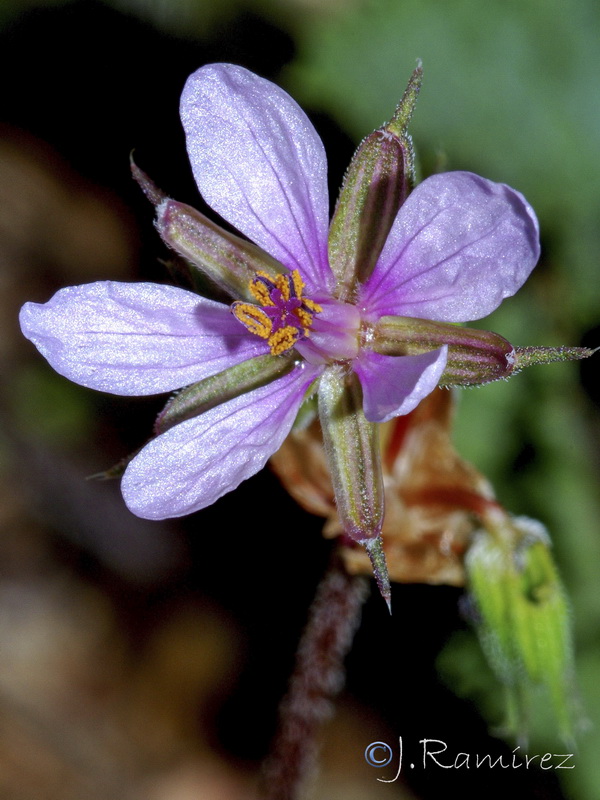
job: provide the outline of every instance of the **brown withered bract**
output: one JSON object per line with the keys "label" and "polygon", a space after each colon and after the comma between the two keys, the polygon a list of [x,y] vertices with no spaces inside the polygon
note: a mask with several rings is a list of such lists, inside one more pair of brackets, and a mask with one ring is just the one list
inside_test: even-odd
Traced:
{"label": "brown withered bract", "polygon": [[[451,427],[454,403],[453,392],[437,388],[411,413],[380,426],[385,490],[385,515],[382,535],[391,580],[463,586],[465,579],[463,558],[471,536],[485,512],[497,507],[491,485],[473,466],[458,455],[451,442]],[[318,421],[314,421],[307,429],[293,431],[270,462],[286,489],[303,508],[316,515],[326,517],[323,534],[328,537],[340,536],[342,556],[349,572],[371,574],[371,565],[365,552],[344,535],[337,514]]]}

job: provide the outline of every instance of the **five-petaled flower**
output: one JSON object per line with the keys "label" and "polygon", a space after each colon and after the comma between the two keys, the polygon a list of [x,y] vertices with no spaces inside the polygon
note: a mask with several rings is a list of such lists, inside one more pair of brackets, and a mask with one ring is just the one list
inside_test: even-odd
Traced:
{"label": "five-petaled flower", "polygon": [[[204,201],[258,247],[223,231],[201,215],[156,193],[158,228],[167,242],[193,261],[193,248],[203,252],[195,260],[236,300],[231,307],[175,286],[102,282],[62,289],[46,304],[26,303],[21,313],[22,330],[59,373],[84,386],[122,395],[147,395],[188,387],[173,399],[157,422],[156,435],[128,464],[121,485],[126,504],[137,515],[151,519],[180,516],[205,507],[258,471],[285,440],[306,397],[318,391],[321,420],[341,518],[349,535],[367,546],[385,590],[384,562],[375,554],[384,509],[373,425],[410,411],[440,383],[477,383],[511,374],[516,353],[504,339],[451,324],[482,318],[521,287],[539,258],[538,225],[532,209],[517,191],[466,172],[437,173],[409,192],[408,140],[393,126],[378,131],[356,158],[334,216],[328,246],[329,208],[324,147],[305,113],[282,89],[238,66],[219,64],[202,67],[187,80],[180,108],[193,171]],[[395,200],[380,200],[381,185],[391,174]]]}

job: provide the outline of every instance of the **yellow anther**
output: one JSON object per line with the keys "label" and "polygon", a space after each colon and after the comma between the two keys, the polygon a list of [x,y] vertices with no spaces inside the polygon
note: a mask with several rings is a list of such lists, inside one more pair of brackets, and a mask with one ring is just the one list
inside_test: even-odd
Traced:
{"label": "yellow anther", "polygon": [[274,285],[274,280],[273,276],[266,272],[261,270],[259,270],[255,273],[256,277],[252,280],[254,281],[258,278],[262,278],[264,279],[272,285]]}
{"label": "yellow anther", "polygon": [[278,355],[285,352],[294,346],[299,337],[300,333],[297,328],[290,326],[286,326],[276,331],[269,337],[268,342],[272,355]]}
{"label": "yellow anther", "polygon": [[299,271],[296,269],[292,271],[291,276],[296,297],[299,299],[302,299],[302,292],[305,285],[301,278]]}
{"label": "yellow anther", "polygon": [[256,306],[247,303],[237,302],[232,305],[232,311],[234,315],[250,332],[259,336],[267,340],[271,334],[273,325],[271,320],[266,313]]}
{"label": "yellow anther", "polygon": [[270,297],[269,289],[265,284],[260,281],[252,281],[249,288],[252,295],[259,305],[264,306],[273,306],[274,304]]}
{"label": "yellow anther", "polygon": [[273,279],[265,272],[260,271],[256,273],[256,277],[250,282],[249,287],[251,293],[259,305],[264,306],[273,306],[274,304],[270,296],[270,291],[274,286]]}
{"label": "yellow anther", "polygon": [[304,330],[304,335],[308,336],[311,324],[312,324],[313,316],[310,312],[301,308],[297,309],[295,313],[302,325]]}
{"label": "yellow anther", "polygon": [[290,286],[287,274],[285,275],[281,274],[276,277],[275,282],[276,287],[281,291],[282,299],[287,302],[290,298]]}
{"label": "yellow anther", "polygon": [[306,298],[302,298],[304,306],[308,309],[314,313],[322,312],[322,306],[310,299]]}

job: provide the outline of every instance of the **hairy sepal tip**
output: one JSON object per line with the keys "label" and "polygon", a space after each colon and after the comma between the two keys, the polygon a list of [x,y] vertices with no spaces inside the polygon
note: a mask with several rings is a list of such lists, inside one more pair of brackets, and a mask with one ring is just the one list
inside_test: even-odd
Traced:
{"label": "hairy sepal tip", "polygon": [[365,548],[372,565],[374,577],[381,595],[385,602],[391,615],[392,611],[391,604],[391,587],[389,577],[387,564],[381,534],[376,537],[364,540],[360,542]]}
{"label": "hairy sepal tip", "polygon": [[149,177],[145,172],[138,167],[133,158],[133,150],[130,156],[130,167],[132,175],[142,190],[144,194],[152,204],[156,206],[160,204],[167,196]]}

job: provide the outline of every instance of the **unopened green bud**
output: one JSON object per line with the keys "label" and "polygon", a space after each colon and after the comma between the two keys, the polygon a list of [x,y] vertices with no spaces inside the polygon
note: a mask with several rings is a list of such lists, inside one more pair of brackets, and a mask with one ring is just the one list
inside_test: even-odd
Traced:
{"label": "unopened green bud", "polygon": [[[497,675],[510,689],[521,706],[520,713],[524,718],[526,710],[523,705],[532,686],[542,686],[547,690],[560,732],[564,740],[572,737],[573,700],[572,693],[572,654],[567,601],[551,555],[549,539],[542,525],[536,521],[499,514],[495,521],[477,534],[466,558],[468,583],[480,615],[479,632],[482,644]],[[518,724],[522,729],[526,723],[522,719]]]}

